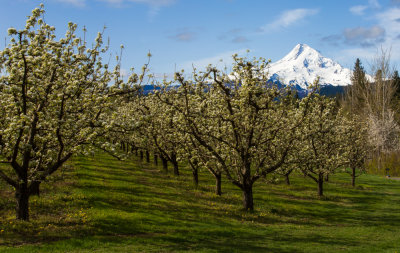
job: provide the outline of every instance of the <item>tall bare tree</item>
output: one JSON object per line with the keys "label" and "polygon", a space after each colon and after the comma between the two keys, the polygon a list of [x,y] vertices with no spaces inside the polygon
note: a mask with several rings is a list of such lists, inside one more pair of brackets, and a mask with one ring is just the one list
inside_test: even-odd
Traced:
{"label": "tall bare tree", "polygon": [[392,107],[392,102],[397,88],[393,76],[394,71],[390,64],[390,52],[381,48],[374,60],[372,64],[372,70],[375,74],[375,81],[369,85],[364,94],[365,99],[366,117],[368,120],[368,126],[370,145],[374,148],[376,156],[378,160],[378,170],[382,169],[384,161],[384,157],[389,153],[398,149],[399,145],[399,127],[394,118],[394,113]]}

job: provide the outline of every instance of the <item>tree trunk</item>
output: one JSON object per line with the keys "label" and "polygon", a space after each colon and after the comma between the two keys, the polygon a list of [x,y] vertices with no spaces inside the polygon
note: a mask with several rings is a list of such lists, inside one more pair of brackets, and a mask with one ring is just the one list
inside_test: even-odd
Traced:
{"label": "tree trunk", "polygon": [[216,186],[215,191],[216,195],[221,196],[222,192],[221,191],[221,177],[222,179],[221,173],[216,173],[218,174],[214,174],[216,181]]}
{"label": "tree trunk", "polygon": [[285,173],[285,178],[287,186],[288,185],[290,185],[290,180],[289,175],[290,175],[288,172],[286,175]]}
{"label": "tree trunk", "polygon": [[193,182],[196,188],[198,187],[198,168],[199,168],[197,160],[192,161],[190,156],[188,160],[188,161],[192,170],[193,180]]}
{"label": "tree trunk", "polygon": [[319,197],[323,196],[323,186],[324,178],[322,173],[319,174],[318,183],[318,196],[321,196]]}
{"label": "tree trunk", "polygon": [[325,182],[329,182],[329,174],[326,174],[325,177]]}
{"label": "tree trunk", "polygon": [[168,173],[168,162],[166,158],[162,156],[161,155],[161,159],[164,171],[166,172],[164,173]]}
{"label": "tree trunk", "polygon": [[179,169],[177,159],[176,154],[172,154],[171,157],[172,162],[171,160],[172,164],[173,162],[174,175],[179,176]]}
{"label": "tree trunk", "polygon": [[139,153],[140,155],[139,159],[141,160],[139,161],[143,161],[143,159],[144,155],[142,149]]}
{"label": "tree trunk", "polygon": [[16,190],[16,194],[15,195],[17,203],[16,208],[16,218],[19,220],[29,221],[29,193],[27,183],[21,183]]}
{"label": "tree trunk", "polygon": [[352,186],[355,187],[356,172],[356,169],[354,168],[352,168]]}
{"label": "tree trunk", "polygon": [[158,157],[156,153],[155,152],[153,157],[154,163],[155,164],[153,165],[158,166]]}
{"label": "tree trunk", "polygon": [[179,176],[179,168],[178,163],[175,159],[172,163],[173,163],[173,168],[174,174],[175,176]]}
{"label": "tree trunk", "polygon": [[193,182],[196,188],[198,187],[199,180],[198,177],[198,168],[192,168]]}
{"label": "tree trunk", "polygon": [[253,200],[252,185],[247,185],[243,187],[243,206],[246,211],[253,211],[254,209]]}
{"label": "tree trunk", "polygon": [[150,154],[148,150],[146,150],[146,162],[149,163],[150,163]]}

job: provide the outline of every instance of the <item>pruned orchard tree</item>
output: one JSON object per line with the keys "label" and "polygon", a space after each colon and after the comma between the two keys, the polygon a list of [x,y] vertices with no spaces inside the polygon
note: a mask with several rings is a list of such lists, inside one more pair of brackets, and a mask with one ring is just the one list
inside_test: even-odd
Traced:
{"label": "pruned orchard tree", "polygon": [[293,147],[293,140],[298,136],[294,133],[302,124],[307,114],[308,98],[303,99],[298,106],[288,94],[290,88],[281,89],[268,82],[268,63],[263,59],[251,61],[235,56],[231,75],[210,67],[203,73],[194,73],[192,81],[186,80],[181,73],[176,73],[176,80],[180,85],[179,89],[180,99],[173,99],[166,103],[180,112],[176,115],[184,127],[185,133],[193,137],[199,147],[207,152],[198,152],[200,161],[203,155],[210,165],[216,164],[231,182],[243,191],[243,206],[245,210],[253,210],[253,185],[257,180],[278,169],[285,161],[289,152]]}
{"label": "pruned orchard tree", "polygon": [[[222,169],[209,149],[200,144],[198,140],[191,134],[187,119],[191,122],[197,122],[197,126],[202,128],[197,131],[205,131],[208,127],[212,128],[217,131],[213,135],[220,136],[223,130],[212,125],[218,124],[218,121],[208,119],[202,116],[207,112],[208,108],[207,104],[210,100],[211,93],[210,92],[210,86],[206,84],[205,79],[207,75],[200,77],[196,75],[194,76],[198,82],[195,83],[191,80],[186,80],[182,79],[182,73],[177,73],[176,78],[178,82],[186,84],[176,89],[171,89],[170,82],[163,81],[163,95],[156,93],[159,100],[177,113],[174,119],[175,131],[179,131],[183,139],[183,144],[177,149],[183,159],[187,159],[193,173],[195,185],[199,167],[206,168],[215,179],[215,191],[216,195],[222,195]],[[215,149],[221,149],[221,143],[212,137],[207,139],[207,144]],[[190,119],[182,117],[186,112],[190,112]],[[189,148],[190,150],[188,153],[184,154]],[[207,136],[202,137],[207,138]]]}
{"label": "pruned orchard tree", "polygon": [[179,175],[178,154],[178,150],[181,144],[183,138],[175,128],[175,124],[174,117],[175,111],[168,107],[158,99],[158,96],[167,97],[169,92],[163,92],[160,94],[154,94],[155,91],[148,94],[141,94],[134,98],[122,104],[113,114],[113,124],[124,133],[122,136],[125,140],[130,140],[134,148],[139,150],[141,159],[143,159],[143,152],[146,152],[146,160],[151,152],[160,156],[164,170],[168,173],[168,162],[172,163],[175,176]]}
{"label": "pruned orchard tree", "polygon": [[[297,156],[298,153],[301,152],[301,147],[300,142],[294,143],[294,147],[293,151],[288,154],[286,161],[276,172],[279,175],[283,176],[285,178],[285,182],[288,186],[289,185],[291,184],[290,177],[291,174],[298,169]],[[298,138],[301,139],[301,137]]]}
{"label": "pruned orchard tree", "polygon": [[341,154],[342,150],[341,145],[342,141],[339,134],[339,126],[340,118],[338,115],[337,109],[333,100],[315,93],[310,100],[310,111],[302,130],[302,139],[300,151],[296,157],[298,161],[297,165],[302,172],[316,182],[318,186],[318,195],[323,197],[323,186],[324,178],[344,164]]}
{"label": "pruned orchard tree", "polygon": [[345,172],[351,175],[352,181],[352,185],[354,188],[355,184],[356,178],[365,172],[365,163],[368,156],[369,147],[368,142],[368,130],[366,122],[361,119],[361,117],[353,115],[354,116],[342,117],[341,121],[338,134],[341,141],[342,150],[341,155],[343,159]]}
{"label": "pruned orchard tree", "polygon": [[[143,96],[143,84],[146,84],[153,77],[148,73],[151,56],[150,52],[147,54],[148,62],[142,66],[142,69],[139,75],[134,72],[134,68],[131,68],[131,72],[127,80],[125,82],[120,72],[121,60],[123,47],[121,47],[121,52],[117,59],[118,63],[115,69],[116,88],[114,87],[115,91],[110,94],[112,101],[112,108],[107,115],[108,116],[107,120],[108,124],[106,135],[101,142],[100,141],[96,147],[110,154],[118,159],[125,158],[126,154],[137,153],[139,148],[141,151],[142,157],[144,148],[150,145],[141,135],[139,138],[139,128],[145,128],[140,120],[143,116],[140,111],[140,101]],[[111,142],[115,145],[112,149],[108,148]],[[119,144],[119,148],[114,147]]]}
{"label": "pruned orchard tree", "polygon": [[[293,139],[293,147],[288,154],[285,162],[276,172],[276,174],[283,176],[287,185],[290,185],[290,176],[292,173],[298,169],[298,162],[297,157],[300,152],[302,152],[303,147],[302,146],[302,142],[303,132],[301,127],[296,130],[294,134],[298,136],[297,137]],[[293,93],[295,94],[290,94],[293,96],[291,101],[295,104],[296,108],[297,107],[299,106],[300,100],[297,93]],[[315,86],[313,87],[309,87],[311,88],[310,92],[315,92]]]}
{"label": "pruned orchard tree", "polygon": [[[127,102],[122,99],[114,99],[113,107],[112,112],[108,114],[108,118],[107,122],[109,123],[108,127],[109,129],[103,139],[98,143],[97,143],[96,147],[108,153],[114,157],[120,160],[127,157],[128,154],[130,154],[136,150],[138,146],[138,142],[135,134],[140,126],[139,121],[135,119],[139,118],[139,114],[134,114],[131,112],[136,111],[135,103],[131,103],[132,98]],[[109,147],[112,142],[113,145],[111,149]]]}
{"label": "pruned orchard tree", "polygon": [[164,167],[166,166],[166,162],[170,162],[173,166],[173,171],[174,175],[179,176],[178,151],[182,144],[183,138],[182,133],[177,129],[175,117],[177,111],[170,107],[160,101],[159,97],[162,97],[168,100],[170,95],[174,90],[169,91],[171,92],[158,92],[147,95],[147,99],[144,105],[144,110],[147,115],[148,125],[148,134],[152,141],[154,146],[160,155]]}
{"label": "pruned orchard tree", "polygon": [[297,163],[287,162],[278,170],[277,169],[277,174],[284,176],[286,185],[290,185],[291,184],[290,181],[290,175],[296,170],[297,166]]}
{"label": "pruned orchard tree", "polygon": [[[103,34],[99,33],[92,46],[88,47],[85,41],[76,35],[77,24],[69,23],[65,36],[57,41],[54,28],[46,23],[43,18],[44,10],[42,5],[41,8],[34,9],[26,22],[26,26],[21,30],[9,28],[10,44],[0,54],[0,154],[1,162],[9,164],[11,169],[0,169],[0,177],[15,189],[17,219],[29,220],[29,198],[36,188],[49,176],[59,169],[72,155],[89,147],[84,144],[89,144],[99,136],[103,135],[107,124],[104,115],[108,110],[110,103],[110,92],[120,86],[119,65],[113,70],[109,70],[108,64],[103,64],[101,54],[107,51],[107,46],[103,46]],[[117,82],[115,87],[108,87],[113,80]]]}
{"label": "pruned orchard tree", "polygon": [[[149,96],[142,94],[134,100],[130,101],[124,106],[129,109],[119,115],[126,118],[127,122],[127,126],[133,127],[134,131],[131,134],[131,139],[133,140],[134,148],[138,153],[139,158],[142,162],[144,158],[144,153],[146,153],[146,160],[150,159],[149,158],[149,153],[151,150],[158,153],[158,150],[154,143],[153,138],[151,126],[153,117],[150,113],[148,105]],[[164,167],[167,165],[165,163]]]}

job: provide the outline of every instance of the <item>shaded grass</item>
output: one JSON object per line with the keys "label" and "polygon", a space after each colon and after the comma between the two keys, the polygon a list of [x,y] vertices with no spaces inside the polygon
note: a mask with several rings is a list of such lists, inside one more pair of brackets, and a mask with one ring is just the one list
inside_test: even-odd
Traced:
{"label": "shaded grass", "polygon": [[200,174],[200,186],[197,190],[192,186],[191,173],[188,168],[182,168],[180,178],[165,174],[153,166],[133,160],[120,162],[102,153],[93,158],[77,157],[60,173],[42,187],[42,197],[32,197],[31,205],[32,223],[14,221],[12,190],[1,183],[0,230],[5,230],[0,235],[0,251],[11,252],[181,252],[324,252],[348,251],[355,252],[400,252],[400,182],[369,175],[360,176],[357,188],[350,187],[350,177],[346,174],[338,174],[331,177],[329,183],[325,183],[325,198],[317,198],[315,182],[294,174],[291,187],[279,182],[273,184],[267,179],[258,181],[254,187],[255,211],[249,214],[241,210],[241,193],[239,189],[223,180],[223,196],[214,196],[214,179],[205,171]]}

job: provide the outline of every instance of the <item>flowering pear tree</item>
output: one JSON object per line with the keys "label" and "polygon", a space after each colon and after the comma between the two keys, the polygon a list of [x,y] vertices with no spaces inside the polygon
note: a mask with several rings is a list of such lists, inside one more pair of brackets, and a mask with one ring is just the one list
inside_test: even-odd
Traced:
{"label": "flowering pear tree", "polygon": [[288,155],[287,162],[286,162],[275,172],[279,175],[280,175],[284,176],[286,184],[288,185],[292,184],[290,182],[290,175],[297,169],[296,156],[290,155]]}
{"label": "flowering pear tree", "polygon": [[178,92],[181,96],[167,102],[179,112],[176,116],[184,127],[184,132],[193,137],[197,144],[199,160],[211,165],[217,165],[218,170],[222,171],[230,182],[239,187],[243,193],[243,206],[245,210],[253,210],[253,184],[260,178],[277,170],[285,161],[289,152],[293,147],[293,141],[296,137],[295,132],[302,124],[307,114],[307,108],[308,98],[303,99],[299,104],[293,102],[292,96],[288,96],[290,88],[281,89],[268,82],[268,62],[262,59],[251,61],[235,56],[231,74],[227,74],[210,67],[205,73],[194,73],[193,80],[186,80],[181,73],[176,73],[176,80],[180,85]]}
{"label": "flowering pear tree", "polygon": [[[141,158],[143,158],[143,150],[145,150],[148,158],[149,158],[149,152],[152,146],[152,142],[147,138],[145,133],[147,128],[144,113],[142,109],[146,97],[143,93],[143,83],[151,80],[152,75],[146,73],[149,71],[148,66],[150,62],[151,54],[148,52],[148,61],[142,68],[141,74],[137,75],[133,70],[131,74],[126,82],[120,82],[116,90],[109,95],[113,98],[113,105],[111,111],[108,115],[108,120],[109,124],[106,139],[115,144],[120,144],[120,149],[125,153],[131,153],[140,150]],[[99,147],[110,154],[109,149],[104,148],[101,146],[108,143],[102,142]],[[110,153],[118,158],[122,155],[119,151],[117,155]]]}
{"label": "flowering pear tree", "polygon": [[334,100],[315,94],[310,98],[310,111],[308,116],[306,119],[302,129],[302,138],[300,143],[301,147],[296,157],[298,166],[302,171],[306,175],[316,182],[318,186],[318,195],[323,197],[323,186],[324,178],[341,166],[345,164],[341,155],[342,149],[342,140],[339,134],[339,125],[340,119]]}
{"label": "flowering pear tree", "polygon": [[[124,99],[115,99],[113,105],[113,109],[108,115],[107,123],[109,123],[108,130],[102,141],[98,142],[96,146],[100,149],[119,159],[126,158],[126,155],[130,153],[140,147],[139,143],[135,134],[140,126],[139,124],[139,120],[135,120],[138,116],[138,113],[134,114],[131,112],[136,112],[137,107],[135,107],[135,103],[131,103],[132,97],[129,102],[124,101]],[[111,142],[114,144],[113,147],[109,148]],[[114,146],[119,145],[119,149]],[[132,123],[133,119],[135,123]]]}
{"label": "flowering pear tree", "polygon": [[352,186],[355,186],[356,177],[360,175],[365,172],[365,162],[368,156],[368,152],[369,148],[368,143],[368,132],[367,123],[363,121],[357,116],[353,115],[349,118],[343,117],[340,125],[339,132],[339,136],[341,139],[342,151],[342,157],[345,164],[345,172],[351,175],[352,181]]}
{"label": "flowering pear tree", "polygon": [[149,116],[149,126],[148,131],[156,149],[157,149],[164,164],[166,160],[172,163],[174,175],[179,175],[179,169],[178,162],[180,159],[178,151],[182,145],[183,139],[182,133],[176,124],[175,116],[177,112],[173,109],[160,101],[159,97],[165,97],[162,99],[169,99],[170,93],[174,92],[172,89],[171,91],[148,95],[148,99],[146,104]]}
{"label": "flowering pear tree", "polygon": [[[44,10],[42,5],[41,8],[34,9],[26,22],[26,26],[21,30],[9,28],[10,43],[0,54],[0,162],[10,164],[9,169],[0,169],[0,177],[15,189],[17,219],[29,220],[29,198],[42,182],[60,168],[73,154],[85,150],[97,137],[102,136],[107,128],[107,122],[104,115],[108,112],[110,104],[110,92],[115,92],[121,85],[119,70],[119,65],[113,70],[109,70],[108,65],[102,63],[101,55],[107,51],[107,46],[103,46],[103,34],[99,33],[92,46],[88,47],[85,41],[76,35],[77,24],[69,23],[65,36],[57,41],[54,28],[43,21]],[[116,86],[109,86],[114,81]]]}
{"label": "flowering pear tree", "polygon": [[168,162],[172,163],[175,175],[179,175],[178,156],[178,150],[181,145],[182,137],[175,125],[174,117],[175,111],[168,107],[156,97],[161,96],[165,98],[170,95],[168,92],[162,92],[162,94],[157,94],[151,93],[146,95],[142,94],[126,102],[114,111],[112,123],[121,131],[123,140],[131,140],[134,146],[142,151],[145,150],[147,154],[151,151],[160,156],[164,170],[168,172]]}
{"label": "flowering pear tree", "polygon": [[[175,112],[175,116],[173,120],[175,127],[174,129],[180,133],[181,138],[181,145],[179,145],[177,150],[181,159],[187,159],[192,170],[195,184],[198,180],[198,168],[206,168],[212,174],[216,181],[215,190],[216,195],[222,195],[222,169],[215,160],[213,154],[192,135],[190,126],[195,124],[199,127],[198,131],[204,131],[208,128],[217,129],[217,135],[222,134],[220,128],[215,128],[216,121],[208,119],[204,116],[208,113],[207,107],[207,103],[212,95],[209,91],[209,86],[202,82],[194,83],[190,80],[183,80],[181,73],[177,73],[176,78],[181,85],[176,90],[176,87],[170,87],[170,82],[163,82],[163,93],[156,93],[159,100],[169,108]],[[208,138],[208,145],[218,150],[221,143],[212,138]],[[184,116],[190,114],[190,119]],[[204,81],[206,75],[201,78]]]}

